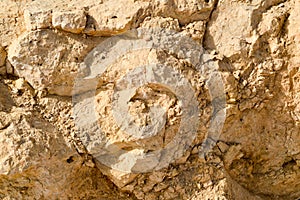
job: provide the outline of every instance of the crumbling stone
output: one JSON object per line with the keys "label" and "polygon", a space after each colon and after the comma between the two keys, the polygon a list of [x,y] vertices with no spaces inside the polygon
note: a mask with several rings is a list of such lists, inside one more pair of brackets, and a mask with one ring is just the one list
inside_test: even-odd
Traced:
{"label": "crumbling stone", "polygon": [[135,19],[138,23],[143,17],[144,13],[148,7],[150,3],[139,1],[130,0],[120,1],[115,0],[111,1],[108,1],[93,7],[89,9],[87,19],[87,26],[83,33],[91,35],[104,36],[108,36],[118,34],[126,31],[135,26]]}
{"label": "crumbling stone", "polygon": [[83,31],[86,25],[86,16],[84,11],[82,10],[77,10],[75,11],[55,12],[52,15],[52,21],[53,27],[64,30],[65,31],[73,33],[77,33],[77,34]]}

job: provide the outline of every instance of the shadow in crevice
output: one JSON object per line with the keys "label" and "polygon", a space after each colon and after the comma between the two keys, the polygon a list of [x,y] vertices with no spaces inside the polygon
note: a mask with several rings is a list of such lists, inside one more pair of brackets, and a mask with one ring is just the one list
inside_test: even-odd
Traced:
{"label": "shadow in crevice", "polygon": [[11,111],[12,107],[16,105],[15,104],[13,98],[11,96],[10,92],[8,88],[1,80],[0,78],[0,111],[4,111],[8,112]]}

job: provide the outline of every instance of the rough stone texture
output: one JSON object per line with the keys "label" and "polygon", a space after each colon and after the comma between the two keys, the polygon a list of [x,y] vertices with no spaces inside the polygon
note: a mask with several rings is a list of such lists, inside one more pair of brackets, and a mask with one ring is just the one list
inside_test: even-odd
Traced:
{"label": "rough stone texture", "polygon": [[[0,199],[75,199],[82,199],[86,198],[91,199],[129,199],[124,195],[120,195],[109,181],[107,181],[93,163],[91,158],[78,154],[73,145],[59,127],[50,122],[41,112],[31,111],[35,104],[34,91],[22,78],[14,80],[1,80],[0,87],[1,96],[0,101],[0,142],[3,147],[0,154],[1,159],[0,194]],[[56,105],[51,106],[61,109],[67,109],[65,105],[60,106]],[[48,100],[48,107],[52,102],[50,97]]]}
{"label": "rough stone texture", "polygon": [[61,29],[65,31],[75,33],[79,33],[85,28],[86,22],[86,16],[84,12],[84,6],[89,5],[94,5],[92,1],[87,1],[86,4],[76,4],[76,2],[68,2],[57,0],[49,2],[50,1],[35,1],[27,5],[26,9],[25,7],[24,17],[27,30],[32,30],[49,28],[53,26],[55,28]]}
{"label": "rough stone texture", "polygon": [[64,34],[60,32],[49,30],[36,30],[38,31],[27,32],[25,33],[9,47],[8,56],[9,61],[14,67],[15,73],[22,77],[26,77],[26,79],[35,89],[40,90],[47,89],[50,93],[65,96],[71,95],[73,86],[73,81],[84,57],[101,39],[99,38],[84,38],[80,36],[69,34]]}
{"label": "rough stone texture", "polygon": [[[231,3],[226,1],[221,3],[218,9],[213,15],[212,20],[209,25],[206,44],[211,48],[215,48],[223,55],[229,58],[224,64],[231,64],[231,72],[235,78],[226,77],[231,83],[228,89],[228,99],[232,102],[227,106],[230,114],[227,118],[221,139],[225,141],[229,141],[234,144],[224,156],[225,168],[235,180],[254,193],[258,194],[267,199],[292,199],[299,196],[299,183],[291,180],[299,179],[298,159],[299,155],[299,125],[298,112],[296,107],[297,97],[291,93],[296,94],[294,84],[298,86],[298,81],[293,79],[298,74],[296,69],[291,77],[290,72],[295,66],[291,60],[287,62],[286,44],[282,41],[287,39],[286,24],[287,20],[292,22],[293,18],[288,14],[294,4],[271,2],[266,10],[260,9],[261,15],[256,16],[253,7],[258,10],[263,4],[254,5],[238,2]],[[240,16],[239,26],[233,26],[232,18],[227,18],[230,12],[239,13],[244,6],[248,7]],[[222,30],[229,30],[221,32],[216,29],[222,26]]]}
{"label": "rough stone texture", "polygon": [[180,26],[178,21],[179,20],[168,17],[170,18],[156,17],[152,18],[147,16],[141,25],[141,27],[148,28],[155,27],[163,29],[168,29],[176,31],[178,31],[180,30]]}
{"label": "rough stone texture", "polygon": [[25,11],[24,16],[27,30],[32,30],[48,28],[52,26],[73,33],[79,33],[82,31],[87,34],[97,36],[109,36],[123,32],[137,25],[142,19],[142,13],[146,12],[149,5],[147,2],[138,2],[133,0],[115,1],[117,0],[109,1],[96,1],[92,0],[82,3],[79,1],[73,1],[68,4],[66,1],[56,0],[53,2],[43,0],[41,1],[36,1],[28,5]]}
{"label": "rough stone texture", "polygon": [[52,23],[55,28],[58,28],[68,32],[76,33],[80,33],[85,28],[86,24],[86,18],[85,14],[83,10],[79,10],[81,11],[60,12],[54,12],[52,16]]}
{"label": "rough stone texture", "polygon": [[[289,50],[291,57],[291,62],[289,66],[288,67],[288,73],[285,80],[289,79],[288,82],[287,81],[284,88],[287,96],[291,97],[294,101],[293,106],[295,107],[292,116],[299,124],[300,116],[300,107],[299,103],[300,99],[299,97],[300,83],[299,79],[300,75],[299,71],[300,69],[300,63],[299,59],[300,55],[299,50],[300,38],[299,29],[293,27],[299,27],[299,18],[300,20],[299,13],[300,3],[296,0],[294,7],[295,7],[291,12],[291,16],[290,14],[289,21],[288,30],[291,30],[288,32],[289,44]],[[290,84],[288,88],[286,88],[289,85],[286,85],[286,84]]]}
{"label": "rough stone texture", "polygon": [[[45,9],[41,9],[41,6],[32,6],[27,8],[24,12],[24,17],[27,31],[28,30],[33,30],[46,28],[50,28],[52,20],[52,11],[50,8],[51,2],[48,2],[48,4]],[[46,3],[44,2],[40,3],[42,4],[42,5]]]}
{"label": "rough stone texture", "polygon": [[[230,57],[236,54],[239,54],[247,48],[247,43],[251,43],[252,35],[251,16],[253,12],[257,7],[253,5],[249,5],[249,3],[236,1],[228,1],[220,1],[216,9],[216,12],[213,13],[207,29],[210,38],[212,39],[207,41],[210,48],[218,50],[219,53],[227,57]],[[246,40],[250,40],[249,42]]]}
{"label": "rough stone texture", "polygon": [[6,69],[5,64],[7,54],[4,49],[4,48],[0,46],[0,74],[4,74],[6,73]]}
{"label": "rough stone texture", "polygon": [[[238,199],[261,200],[281,199],[294,200],[300,197],[300,28],[300,2],[296,0],[208,0],[128,0],[124,1],[72,0],[24,0],[16,1],[0,1],[0,87],[0,199],[139,199],[154,200],[177,199]],[[137,89],[128,101],[128,112],[132,117],[132,123],[142,127],[151,123],[149,109],[156,105],[162,105],[167,111],[166,125],[162,131],[149,138],[135,138],[119,128],[112,112],[113,93],[119,89],[118,81],[136,67],[155,62],[171,66],[183,75],[195,89],[200,111],[200,132],[180,158],[152,171],[141,173],[140,169],[154,163],[152,159],[139,163],[137,170],[122,172],[115,169],[119,166],[108,166],[100,162],[95,152],[111,143],[128,151],[138,149],[137,155],[144,151],[150,152],[162,147],[172,140],[182,120],[181,109],[175,94],[160,85],[146,85]],[[95,77],[99,83],[96,95],[96,110],[100,117],[90,120],[101,126],[109,143],[96,142],[103,135],[91,134],[91,139],[77,128],[73,109],[75,100],[71,98],[75,78],[84,74],[94,78],[103,68],[103,62],[107,61],[107,49],[92,51],[97,46],[103,44],[105,40],[133,28],[158,28],[180,32],[185,37],[192,38],[203,51],[201,61],[214,63],[222,76],[226,95],[226,120],[220,137],[210,136],[217,144],[209,151],[204,153],[202,143],[209,126],[210,114],[214,113],[210,104],[219,105],[210,96],[205,78],[201,78],[207,71],[196,71],[191,62],[199,57],[189,53],[191,48],[175,49],[182,40],[172,37],[164,50],[144,49],[128,53],[111,64],[101,77]],[[133,40],[137,33],[133,31],[121,37]],[[89,89],[89,85],[76,90],[79,94]],[[118,57],[123,48],[113,50]],[[90,57],[98,59],[86,59],[90,52],[97,52]],[[131,76],[133,81],[139,80],[139,76]],[[114,153],[115,149],[109,149],[108,153]],[[151,34],[147,39],[151,42]],[[96,61],[93,66],[90,61]]]}
{"label": "rough stone texture", "polygon": [[[201,82],[201,78],[198,80],[191,80],[191,88],[180,86],[185,85],[182,81],[174,82],[174,86],[169,85],[170,90],[162,84],[149,85],[139,88],[135,94],[130,94],[129,105],[129,113],[131,113],[134,122],[140,126],[144,126],[152,122],[157,119],[159,120],[164,117],[157,111],[154,112],[154,116],[146,112],[148,107],[157,106],[162,106],[166,111],[167,118],[165,124],[168,126],[160,131],[160,123],[153,126],[153,131],[151,128],[143,135],[139,135],[135,137],[134,129],[128,128],[121,130],[116,126],[112,126],[110,122],[120,123],[112,108],[106,106],[113,104],[114,88],[124,86],[121,84],[126,84],[126,80],[119,83],[113,82],[124,76],[128,70],[132,70],[134,66],[142,66],[157,63],[163,63],[164,65],[174,67],[175,69],[184,71],[184,74],[193,74],[188,78],[202,75],[193,70],[185,70],[186,66],[174,57],[170,57],[161,51],[148,49],[142,50],[139,49],[126,54],[113,64],[108,66],[107,72],[102,75],[102,87],[100,87],[95,100],[100,103],[96,105],[96,110],[100,117],[98,122],[103,132],[105,132],[105,140],[96,134],[86,137],[86,131],[79,134],[90,153],[95,154],[95,158],[110,168],[103,167],[103,172],[109,176],[117,186],[122,187],[132,181],[133,176],[128,176],[128,173],[148,172],[152,168],[159,170],[172,160],[176,160],[170,149],[177,149],[175,154],[180,154],[182,146],[186,143],[182,137],[176,135],[179,129],[179,123],[188,130],[195,129],[184,123],[190,123],[194,120],[199,120],[205,123],[209,120],[209,116],[203,113],[209,113],[210,107],[207,107],[207,102],[202,102],[200,105],[203,110],[200,119],[193,119],[195,116],[188,116],[189,120],[184,122],[182,111],[175,96],[185,98],[183,102],[190,101],[190,94],[194,89],[200,94],[198,99],[206,99],[208,95]],[[122,149],[132,149],[127,156],[137,157],[136,163],[118,162],[108,164],[111,156],[114,155],[118,156],[116,150],[117,146]],[[95,63],[103,69],[105,64],[100,64],[101,54],[97,48],[91,55],[100,55],[100,57],[96,56],[92,62],[89,58],[85,62],[90,64],[91,73],[102,70],[90,63]],[[85,110],[89,110],[89,100],[84,100],[75,106],[75,112],[79,111],[78,117],[84,115]],[[162,73],[159,78],[163,82],[168,82],[169,75]],[[155,157],[143,154],[143,151],[150,151],[158,153]],[[204,127],[199,130],[199,142],[203,140]],[[189,141],[193,141],[192,130],[191,133],[185,133],[183,137],[187,137]],[[165,150],[164,155],[160,155],[159,150],[168,146],[169,152]],[[137,80],[143,75],[139,73],[131,75]],[[93,124],[95,119],[92,117],[87,121]],[[121,123],[125,124],[130,127],[130,123],[123,121]],[[177,163],[184,163],[187,157]],[[126,116],[121,116],[120,119],[126,118]],[[123,154],[123,159],[125,159],[126,154]],[[147,93],[147,98],[143,97]],[[187,93],[188,89],[192,91]],[[177,91],[172,88],[176,87]],[[164,44],[162,40],[160,44]],[[140,59],[136,60],[137,56]],[[126,64],[131,62],[131,65]],[[103,139],[103,144],[100,143]],[[140,151],[141,147],[144,150]]]}
{"label": "rough stone texture", "polygon": [[122,1],[114,0],[110,0],[112,1],[107,1],[102,4],[93,7],[89,9],[88,13],[88,17],[87,26],[84,32],[85,33],[92,35],[104,36],[108,36],[120,33],[125,31],[129,29],[142,19],[142,17],[149,4],[146,2],[140,2],[132,0],[126,0]]}
{"label": "rough stone texture", "polygon": [[210,1],[202,0],[169,0],[161,1],[155,0],[154,6],[158,8],[153,12],[158,12],[158,15],[162,15],[166,17],[171,17],[179,20],[180,24],[183,25],[196,21],[208,20],[217,0],[208,0]]}
{"label": "rough stone texture", "polygon": [[0,46],[0,66],[3,66],[5,63],[6,57],[7,55],[3,47]]}
{"label": "rough stone texture", "polygon": [[25,30],[23,18],[23,10],[27,2],[31,2],[31,0],[22,0],[18,1],[9,0],[5,1],[0,1],[0,8],[1,6],[0,13],[0,28],[1,32],[0,37],[0,46],[5,47],[7,47],[14,40]]}

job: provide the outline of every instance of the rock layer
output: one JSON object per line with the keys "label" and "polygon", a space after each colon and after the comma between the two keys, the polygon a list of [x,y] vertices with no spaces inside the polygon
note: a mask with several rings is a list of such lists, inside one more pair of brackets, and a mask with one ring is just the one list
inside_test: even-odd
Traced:
{"label": "rock layer", "polygon": [[[0,1],[0,142],[2,147],[0,151],[0,199],[7,199],[220,199],[298,199],[300,195],[300,126],[300,92],[299,49],[300,43],[299,18],[300,2],[295,0],[257,0],[253,1],[207,0],[151,0],[99,1],[27,0],[15,1]],[[188,138],[190,130],[171,146],[174,151],[172,155],[162,152],[160,156],[145,157],[164,148],[174,140],[182,122],[198,130],[194,138]],[[197,100],[199,110],[195,116],[199,117],[199,125],[195,125],[194,120],[183,113],[184,107],[193,97]],[[91,96],[93,115],[83,116]],[[148,34],[144,35],[144,43],[137,44],[133,42],[142,35],[140,30],[147,30]],[[118,154],[120,149],[133,155],[132,159]],[[179,81],[173,88],[158,81],[174,83],[174,78]],[[184,88],[178,96],[174,91],[178,88]],[[86,126],[78,126],[78,116]],[[215,77],[222,77],[222,81],[212,81]],[[78,104],[76,97],[84,101]],[[155,36],[156,29],[162,30]],[[165,116],[165,121],[157,120]],[[165,122],[162,130],[160,122]],[[183,87],[189,84],[191,88]]]}

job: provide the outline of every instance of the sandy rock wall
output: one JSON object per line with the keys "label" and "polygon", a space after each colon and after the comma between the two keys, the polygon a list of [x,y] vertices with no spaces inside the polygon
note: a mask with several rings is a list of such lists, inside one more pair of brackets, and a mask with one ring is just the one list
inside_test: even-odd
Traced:
{"label": "sandy rock wall", "polygon": [[300,73],[299,69],[300,59],[300,3],[296,0],[257,0],[253,1],[239,0],[105,0],[99,1],[27,0],[15,1],[0,1],[0,144],[0,199],[7,199],[174,199],[293,199],[300,198]]}

